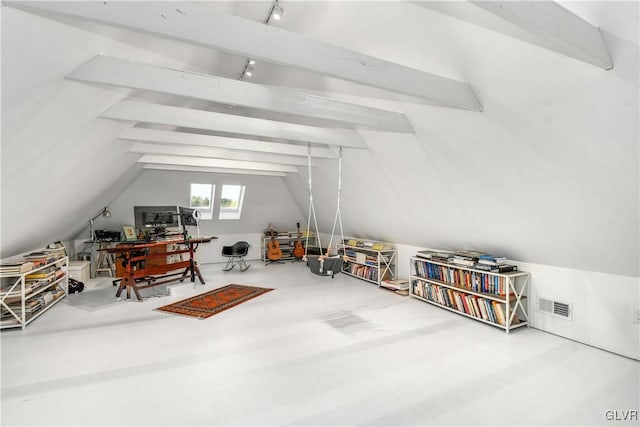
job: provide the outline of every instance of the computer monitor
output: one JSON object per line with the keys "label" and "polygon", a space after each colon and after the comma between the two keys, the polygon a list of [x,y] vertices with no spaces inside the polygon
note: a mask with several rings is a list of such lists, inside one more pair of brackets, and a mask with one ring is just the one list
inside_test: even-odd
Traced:
{"label": "computer monitor", "polygon": [[180,226],[179,219],[179,214],[177,206],[134,206],[135,227],[140,230],[151,229],[161,229]]}
{"label": "computer monitor", "polygon": [[198,222],[197,217],[199,213],[196,209],[183,207],[179,207],[180,219],[182,226],[198,226]]}

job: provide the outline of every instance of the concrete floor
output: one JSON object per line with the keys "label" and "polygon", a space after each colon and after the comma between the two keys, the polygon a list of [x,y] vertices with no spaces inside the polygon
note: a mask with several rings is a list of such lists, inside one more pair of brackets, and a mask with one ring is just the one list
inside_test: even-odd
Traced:
{"label": "concrete floor", "polygon": [[[268,265],[255,261],[247,272],[221,272],[222,265],[202,266],[207,285],[186,285],[180,295],[157,296],[148,288],[144,303],[116,299],[110,278],[92,279],[83,293],[70,295],[24,330],[2,330],[1,338],[2,425],[124,425],[177,426],[198,425],[251,426],[463,425],[639,425],[630,410],[639,410],[640,366],[638,362],[533,329],[518,329],[510,334],[413,299],[396,295],[340,273],[334,280],[310,273],[303,263]],[[271,287],[275,290],[201,321],[154,311],[157,307],[231,283]]]}

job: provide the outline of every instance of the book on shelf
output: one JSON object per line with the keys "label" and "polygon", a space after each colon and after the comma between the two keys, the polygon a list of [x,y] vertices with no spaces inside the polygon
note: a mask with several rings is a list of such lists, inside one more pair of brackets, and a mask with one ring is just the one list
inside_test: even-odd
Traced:
{"label": "book on shelf", "polygon": [[[25,314],[31,314],[35,313],[40,310],[44,307],[44,301],[40,298],[36,298],[29,300],[25,301]],[[6,304],[15,314],[20,314],[22,309],[22,301],[16,301]],[[3,309],[2,314],[3,317],[14,317],[7,311]]]}
{"label": "book on shelf", "polygon": [[516,265],[505,264],[497,265],[492,265],[494,266],[482,264],[477,263],[473,268],[493,273],[502,273],[515,272],[519,270]]}
{"label": "book on shelf", "polygon": [[[489,322],[496,323],[506,327],[507,318],[511,316],[516,307],[510,306],[511,310],[507,314],[506,302],[498,301],[477,295],[473,295],[466,293],[464,289],[454,289],[417,279],[412,279],[410,289],[412,294],[419,297],[467,314],[473,317],[479,318]],[[520,321],[514,313],[513,319],[510,325],[520,324]]]}
{"label": "book on shelf", "polygon": [[492,265],[505,264],[506,262],[506,257],[502,256],[494,256],[487,254],[483,254],[478,257],[478,263],[486,264],[488,265]]}
{"label": "book on shelf", "polygon": [[459,257],[463,258],[468,259],[478,260],[481,255],[483,255],[483,253],[477,251],[469,250],[458,250],[454,252],[454,257]]}
{"label": "book on shelf", "polygon": [[40,266],[52,263],[63,257],[61,257],[54,253],[50,253],[42,251],[34,252],[30,254],[23,256],[24,260],[28,261],[33,263],[34,267],[40,267]]}
{"label": "book on shelf", "polygon": [[[10,291],[8,288],[4,289],[0,292],[0,296],[5,303],[20,301],[22,297],[22,290],[18,287]],[[33,293],[34,289],[30,287],[25,287],[25,298],[29,297],[31,293]]]}
{"label": "book on shelf", "polygon": [[16,325],[20,323],[19,320],[9,314],[8,316],[2,316],[2,318],[0,318],[0,326],[3,326]]}
{"label": "book on shelf", "polygon": [[26,262],[5,263],[0,265],[0,274],[19,274],[27,272],[34,268],[34,263],[30,261],[24,261]]}
{"label": "book on shelf", "polygon": [[454,256],[451,260],[452,263],[455,264],[467,267],[472,267],[477,263],[472,259],[470,259],[457,256]]}
{"label": "book on shelf", "polygon": [[33,273],[25,275],[25,279],[28,281],[33,280],[47,280],[56,278],[57,269],[54,267],[49,267],[42,270],[37,271]]}
{"label": "book on shelf", "polygon": [[45,259],[53,261],[64,257],[64,251],[57,249],[50,249],[52,250],[47,250],[35,251],[25,255],[22,257],[27,260],[36,259]]}
{"label": "book on shelf", "polygon": [[423,250],[419,250],[421,251],[417,251],[416,256],[419,257],[433,260],[434,261],[447,263],[452,256],[453,258],[453,252],[445,251]]}
{"label": "book on shelf", "polygon": [[347,269],[348,272],[353,275],[362,278],[372,281],[376,282],[378,279],[378,269],[374,267],[364,265],[356,264],[351,264]]}
{"label": "book on shelf", "polygon": [[[505,256],[495,256],[488,254],[475,251],[466,250],[462,250],[454,252],[447,252],[435,250],[420,250],[416,252],[416,258],[420,258],[440,263],[444,263],[494,273],[505,273],[518,271],[517,265],[508,264]],[[420,272],[417,268],[415,272]]]}

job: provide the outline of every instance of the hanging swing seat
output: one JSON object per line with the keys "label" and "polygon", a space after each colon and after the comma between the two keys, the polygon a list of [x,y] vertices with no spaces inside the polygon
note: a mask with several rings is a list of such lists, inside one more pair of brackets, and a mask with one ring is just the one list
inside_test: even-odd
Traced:
{"label": "hanging swing seat", "polygon": [[334,256],[330,257],[318,255],[307,255],[307,264],[311,272],[318,275],[323,276],[330,276],[334,279],[335,274],[339,273],[342,269],[343,265],[343,260],[342,256]]}
{"label": "hanging swing seat", "polygon": [[321,255],[323,253],[322,248],[318,247],[312,247],[314,246],[305,248],[307,256],[308,255],[318,256]]}
{"label": "hanging swing seat", "polygon": [[[334,278],[335,274],[339,273],[343,267],[343,257],[339,255],[331,256],[327,255],[331,250],[336,227],[339,224],[342,241],[344,241],[344,236],[340,211],[341,176],[342,164],[342,146],[339,150],[338,171],[338,182],[337,205],[330,241],[325,252],[322,248],[314,204],[313,201],[311,157],[311,146],[309,142],[308,147],[308,173],[309,195],[309,213],[306,232],[307,240],[305,246],[305,255],[303,259],[306,259],[308,268],[315,274],[322,276],[330,276]],[[315,224],[318,247],[308,247],[312,217]],[[347,252],[344,252],[345,257]]]}

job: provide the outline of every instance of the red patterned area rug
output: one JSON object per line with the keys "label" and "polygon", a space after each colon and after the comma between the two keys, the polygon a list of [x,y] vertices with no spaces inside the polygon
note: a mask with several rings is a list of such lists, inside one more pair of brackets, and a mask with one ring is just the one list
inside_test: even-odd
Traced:
{"label": "red patterned area rug", "polygon": [[229,285],[164,306],[160,307],[155,310],[204,319],[256,297],[274,289],[232,284]]}

